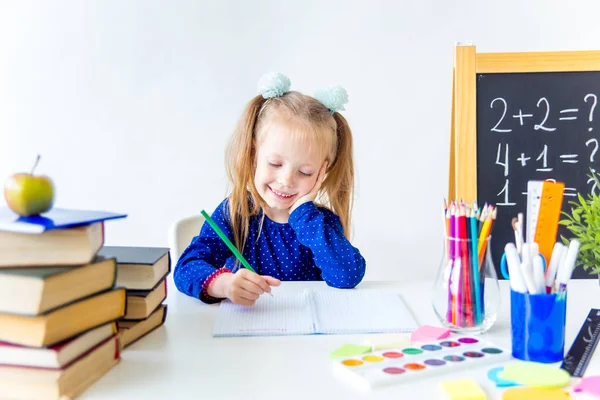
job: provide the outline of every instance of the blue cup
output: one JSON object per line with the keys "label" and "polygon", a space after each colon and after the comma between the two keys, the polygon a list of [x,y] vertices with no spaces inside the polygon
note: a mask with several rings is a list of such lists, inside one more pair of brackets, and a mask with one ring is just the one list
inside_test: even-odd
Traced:
{"label": "blue cup", "polygon": [[565,339],[566,307],[566,293],[558,294],[543,294],[533,295],[526,293],[521,293],[511,290],[511,318],[512,352],[513,357],[521,360],[544,363],[555,363],[563,360]]}

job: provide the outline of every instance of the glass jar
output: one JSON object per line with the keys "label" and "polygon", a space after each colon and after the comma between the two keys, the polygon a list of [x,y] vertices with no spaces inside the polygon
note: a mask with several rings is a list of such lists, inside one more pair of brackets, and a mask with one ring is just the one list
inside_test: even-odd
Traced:
{"label": "glass jar", "polygon": [[433,289],[433,307],[436,315],[443,326],[448,328],[453,332],[461,334],[477,334],[485,332],[495,323],[500,304],[500,291],[496,271],[491,256],[491,237],[473,240],[469,239],[460,239],[445,236],[443,255],[435,281]]}

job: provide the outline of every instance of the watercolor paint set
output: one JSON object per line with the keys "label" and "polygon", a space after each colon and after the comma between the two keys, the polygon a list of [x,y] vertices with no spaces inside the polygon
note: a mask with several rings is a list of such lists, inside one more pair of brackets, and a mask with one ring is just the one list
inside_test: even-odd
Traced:
{"label": "watercolor paint set", "polygon": [[512,359],[511,352],[486,341],[477,338],[462,336],[457,336],[441,340],[418,344],[414,344],[410,347],[374,351],[351,357],[337,358],[333,360],[336,375],[345,380],[363,389],[367,389],[418,380],[429,376],[455,372],[462,369],[474,368],[497,363],[502,363]]}

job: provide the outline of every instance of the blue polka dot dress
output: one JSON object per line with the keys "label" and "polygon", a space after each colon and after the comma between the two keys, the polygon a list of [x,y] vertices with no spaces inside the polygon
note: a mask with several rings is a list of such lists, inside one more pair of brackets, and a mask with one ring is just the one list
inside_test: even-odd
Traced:
{"label": "blue polka dot dress", "polygon": [[[271,276],[284,281],[310,281],[323,280],[330,286],[338,288],[352,288],[361,282],[365,273],[366,263],[359,251],[345,238],[339,217],[326,208],[317,207],[313,202],[306,202],[292,212],[287,223],[277,223],[265,216],[262,228],[259,235],[259,230],[262,216],[255,216],[250,219],[249,233],[243,255],[258,274]],[[206,222],[199,233],[181,255],[174,270],[174,281],[179,291],[207,302],[213,302],[221,300],[210,297],[203,289],[204,282],[218,269],[224,267],[235,270],[235,256]],[[233,237],[230,222],[227,198],[219,205],[211,216],[214,221],[233,242]]]}

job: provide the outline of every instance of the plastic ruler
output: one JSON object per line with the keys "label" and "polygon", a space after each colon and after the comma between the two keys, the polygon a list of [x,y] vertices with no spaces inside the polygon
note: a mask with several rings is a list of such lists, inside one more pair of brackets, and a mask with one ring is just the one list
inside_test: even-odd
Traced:
{"label": "plastic ruler", "polygon": [[546,261],[546,265],[549,265],[554,246],[556,242],[556,237],[558,229],[558,224],[562,207],[564,188],[564,183],[560,182],[544,181],[542,187],[542,192],[535,230],[534,240],[538,245],[539,249],[539,253],[543,255]]}
{"label": "plastic ruler", "polygon": [[527,199],[526,222],[526,243],[533,243],[538,219],[538,216],[541,204],[541,200],[543,185],[543,181],[528,181],[527,188]]}
{"label": "plastic ruler", "polygon": [[600,336],[600,309],[596,309],[592,308],[589,313],[580,330],[563,361],[561,368],[565,370],[575,377],[582,377],[592,357]]}

